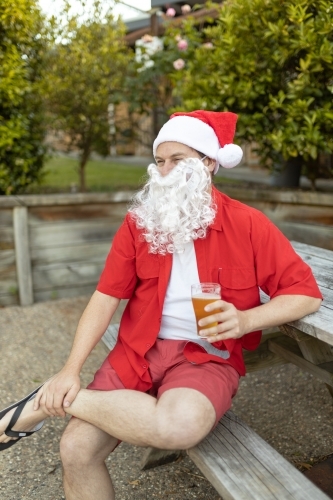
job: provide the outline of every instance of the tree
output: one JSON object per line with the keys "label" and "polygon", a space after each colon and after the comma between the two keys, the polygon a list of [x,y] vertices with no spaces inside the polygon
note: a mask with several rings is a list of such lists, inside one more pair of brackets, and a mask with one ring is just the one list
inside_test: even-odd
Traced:
{"label": "tree", "polygon": [[[194,44],[190,44],[185,69],[174,76],[177,86],[177,93],[183,100],[186,109],[204,108],[215,110],[231,110],[239,114],[238,137],[258,144],[257,152],[264,164],[278,167],[282,162],[289,167],[303,165],[303,172],[314,182],[318,174],[318,154],[333,152],[333,8],[331,0],[241,0],[227,0],[220,8],[219,18],[215,26],[209,27],[201,32],[201,46],[197,42],[198,33],[194,34]],[[332,168],[327,167],[320,175],[333,176]],[[208,51],[204,41],[212,43]]]}
{"label": "tree", "polygon": [[25,187],[40,178],[45,152],[43,145],[44,135],[44,129],[42,103],[40,96],[40,83],[42,78],[44,65],[43,60],[45,45],[43,35],[43,20],[36,0],[0,0],[0,194],[15,194],[23,191]]}
{"label": "tree", "polygon": [[66,134],[70,140],[70,148],[79,150],[79,166],[80,190],[85,191],[85,166],[93,150],[105,156],[109,153],[111,140],[108,111],[110,104],[118,102],[123,81],[130,55],[124,41],[125,28],[122,23],[115,19],[110,8],[105,13],[105,5],[96,0],[93,5],[90,12],[83,15],[71,14],[70,5],[67,1],[63,14],[57,22],[53,17],[50,24],[50,33],[52,33],[52,44],[47,57],[48,73],[45,88],[46,101],[51,117],[52,126]]}

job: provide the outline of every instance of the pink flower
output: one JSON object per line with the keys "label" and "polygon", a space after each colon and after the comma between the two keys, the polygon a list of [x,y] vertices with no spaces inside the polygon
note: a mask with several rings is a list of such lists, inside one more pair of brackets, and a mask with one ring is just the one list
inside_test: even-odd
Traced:
{"label": "pink flower", "polygon": [[176,10],[173,8],[168,8],[166,12],[166,15],[169,17],[174,17],[176,14]]}
{"label": "pink flower", "polygon": [[189,11],[190,13],[192,9],[190,5],[186,4],[187,5],[183,5],[181,8],[182,14],[184,15],[189,13]]}
{"label": "pink flower", "polygon": [[179,70],[183,69],[185,66],[185,61],[182,59],[180,58],[176,60],[173,63],[173,65],[174,69]]}
{"label": "pink flower", "polygon": [[188,42],[184,39],[180,39],[182,40],[179,40],[177,46],[179,50],[183,51],[187,50],[188,46]]}
{"label": "pink flower", "polygon": [[153,41],[153,37],[151,35],[147,34],[146,34],[142,36],[141,39],[144,43],[149,43]]}
{"label": "pink flower", "polygon": [[212,43],[211,42],[207,42],[203,44],[202,47],[208,49],[212,49],[214,47]]}

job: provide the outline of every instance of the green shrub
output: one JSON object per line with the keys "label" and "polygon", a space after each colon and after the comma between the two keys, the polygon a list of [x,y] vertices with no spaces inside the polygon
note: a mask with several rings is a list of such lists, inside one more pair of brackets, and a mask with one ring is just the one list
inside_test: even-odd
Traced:
{"label": "green shrub", "polygon": [[39,87],[43,69],[44,39],[42,35],[43,21],[35,0],[0,0],[0,194],[14,194],[23,191],[25,187],[39,179],[41,172],[45,152],[43,146],[44,133],[42,107],[42,102],[39,91]]}
{"label": "green shrub", "polygon": [[[301,157],[307,174],[312,179],[319,175],[316,165],[319,153],[333,153],[333,5],[331,0],[227,0],[219,9],[220,14],[217,23],[201,32],[201,42],[198,46],[197,33],[193,34],[194,44],[189,46],[184,71],[174,73],[177,84],[177,94],[181,98],[186,109],[230,110],[239,114],[239,119],[237,136],[251,142],[255,141],[258,145],[258,153],[264,164]],[[320,176],[333,174],[328,166],[325,172],[321,171]],[[202,42],[212,42],[213,48],[208,49]],[[191,39],[191,33],[188,29],[187,36]]]}

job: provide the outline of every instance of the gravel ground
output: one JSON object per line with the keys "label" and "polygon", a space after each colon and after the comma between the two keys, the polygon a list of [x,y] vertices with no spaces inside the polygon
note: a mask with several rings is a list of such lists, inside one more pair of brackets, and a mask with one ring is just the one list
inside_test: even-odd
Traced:
{"label": "gravel ground", "polygon": [[[325,386],[316,379],[291,365],[284,365],[248,375],[243,379],[233,406],[234,411],[285,457],[300,467],[315,462],[322,457],[333,453],[333,412],[332,399]],[[14,307],[0,309],[0,409],[14,401],[20,398],[61,368],[67,357],[78,320],[87,302],[87,297],[36,304],[27,308]],[[59,439],[67,421],[62,419],[49,419],[41,431],[0,454],[0,500],[60,500],[65,498],[62,487],[59,451]],[[107,463],[115,485],[117,500],[146,500],[162,498],[169,500],[219,500],[219,496],[189,459],[184,457],[174,464],[143,472],[139,467],[143,449],[122,443],[109,457]],[[91,354],[82,371],[82,385],[88,383],[106,355],[105,349],[100,343]]]}

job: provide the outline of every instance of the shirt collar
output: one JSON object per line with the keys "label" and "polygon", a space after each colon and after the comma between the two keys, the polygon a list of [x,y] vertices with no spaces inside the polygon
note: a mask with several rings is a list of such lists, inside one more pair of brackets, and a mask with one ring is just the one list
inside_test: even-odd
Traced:
{"label": "shirt collar", "polygon": [[217,208],[216,214],[215,218],[213,222],[209,227],[212,229],[219,231],[223,231],[222,220],[222,196],[221,198],[220,193],[212,184],[212,198]]}

